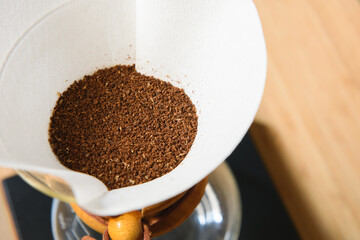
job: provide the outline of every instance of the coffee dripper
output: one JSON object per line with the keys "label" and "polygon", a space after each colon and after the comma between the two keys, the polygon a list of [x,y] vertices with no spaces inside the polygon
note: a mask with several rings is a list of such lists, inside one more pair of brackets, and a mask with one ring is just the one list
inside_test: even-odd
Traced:
{"label": "coffee dripper", "polygon": [[[217,168],[233,150],[243,137],[252,122],[260,102],[264,86],[266,71],[266,51],[260,21],[252,1],[213,1],[205,6],[201,1],[188,1],[180,3],[173,1],[147,0],[89,1],[79,0],[63,4],[42,18],[22,36],[9,55],[1,71],[0,86],[0,165],[17,169],[20,175],[31,185],[47,194],[69,202],[75,202],[89,213],[101,216],[119,215],[159,203],[190,189]],[[67,169],[58,162],[48,143],[48,130],[51,113],[57,99],[57,92],[62,92],[74,81],[94,72],[100,68],[113,66],[117,64],[135,64],[138,72],[159,78],[185,90],[197,108],[199,119],[198,133],[190,152],[181,164],[169,174],[147,183],[110,191],[96,178]]]}

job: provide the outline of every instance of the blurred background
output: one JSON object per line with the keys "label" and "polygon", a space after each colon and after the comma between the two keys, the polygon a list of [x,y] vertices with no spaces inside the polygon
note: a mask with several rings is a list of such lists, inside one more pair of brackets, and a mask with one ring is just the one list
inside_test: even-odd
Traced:
{"label": "blurred background", "polygon": [[[278,0],[272,1],[254,0],[261,19],[268,52],[268,72],[264,96],[258,113],[249,133],[227,161],[235,174],[240,188],[243,207],[243,220],[240,239],[360,239],[360,145],[360,0]],[[0,225],[1,239],[19,239],[14,220],[20,217],[25,225],[23,231],[41,233],[46,225],[41,225],[38,230],[30,225],[34,218],[28,218],[30,214],[36,214],[36,220],[47,219],[51,212],[30,212],[36,201],[39,209],[48,209],[51,200],[29,187],[18,178],[10,178],[0,188]],[[47,12],[61,4],[66,0],[49,1],[45,0],[1,0],[0,5],[0,64],[2,65],[11,48],[23,33]],[[0,169],[0,181],[14,174],[11,169]],[[29,196],[35,199],[29,205]],[[22,239],[35,239],[24,235]],[[48,239],[46,235],[36,235]]]}

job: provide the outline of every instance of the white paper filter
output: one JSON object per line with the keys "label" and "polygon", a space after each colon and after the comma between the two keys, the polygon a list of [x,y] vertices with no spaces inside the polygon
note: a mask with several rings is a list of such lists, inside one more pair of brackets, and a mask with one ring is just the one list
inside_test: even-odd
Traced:
{"label": "white paper filter", "polygon": [[[259,18],[253,3],[248,0],[115,0],[77,0],[66,4],[48,14],[30,29],[15,46],[2,69],[0,79],[0,165],[13,168],[42,172],[59,176],[69,183],[75,195],[78,204],[89,212],[103,216],[120,214],[147,206],[169,198],[191,187],[215,169],[233,151],[248,129],[256,113],[262,95],[266,73],[266,51]],[[96,178],[66,169],[57,160],[48,143],[48,130],[51,113],[58,97],[56,92],[62,92],[75,80],[81,79],[85,74],[91,74],[100,68],[134,63],[140,72],[160,78],[184,89],[197,107],[199,118],[198,134],[189,153],[183,162],[169,174],[147,183],[110,191]]]}

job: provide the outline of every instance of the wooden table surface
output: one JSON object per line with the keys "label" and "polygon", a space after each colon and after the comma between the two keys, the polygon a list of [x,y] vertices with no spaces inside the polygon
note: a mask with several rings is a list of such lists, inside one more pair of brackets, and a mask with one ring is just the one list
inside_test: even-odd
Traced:
{"label": "wooden table surface", "polygon": [[[307,239],[360,239],[360,87],[360,0],[254,0],[262,21],[268,52],[268,75],[263,100],[253,125],[250,131],[280,194],[302,238]],[[4,199],[0,197],[0,204],[0,218],[1,239],[15,239],[13,228]],[[0,179],[13,173],[9,170],[0,169]]]}
{"label": "wooden table surface", "polygon": [[[5,197],[4,189],[2,184],[0,184],[0,239],[9,240],[13,240],[18,239],[17,236],[14,223],[13,223],[11,214],[9,208],[9,206]],[[0,168],[0,182],[2,182],[2,180],[15,174],[14,170],[4,168]]]}
{"label": "wooden table surface", "polygon": [[251,129],[251,133],[280,194],[302,238],[307,239],[360,239],[360,0],[255,0],[263,26],[268,52],[268,72],[266,86],[261,106]]}

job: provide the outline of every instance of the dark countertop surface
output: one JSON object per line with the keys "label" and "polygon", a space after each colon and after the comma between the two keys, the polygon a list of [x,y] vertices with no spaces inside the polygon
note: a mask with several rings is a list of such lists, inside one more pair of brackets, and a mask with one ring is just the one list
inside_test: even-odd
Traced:
{"label": "dark countertop surface", "polygon": [[[249,135],[246,135],[242,142],[238,146],[227,160],[236,178],[238,184],[240,188],[242,204],[242,225],[239,239],[243,240],[264,239],[284,239],[288,240],[295,239],[299,239],[298,235],[271,181],[253,144]],[[52,199],[46,196],[29,186],[20,177],[16,176],[6,179],[3,183],[18,233],[20,239],[27,240],[45,240],[52,239],[50,220],[51,207]]]}

